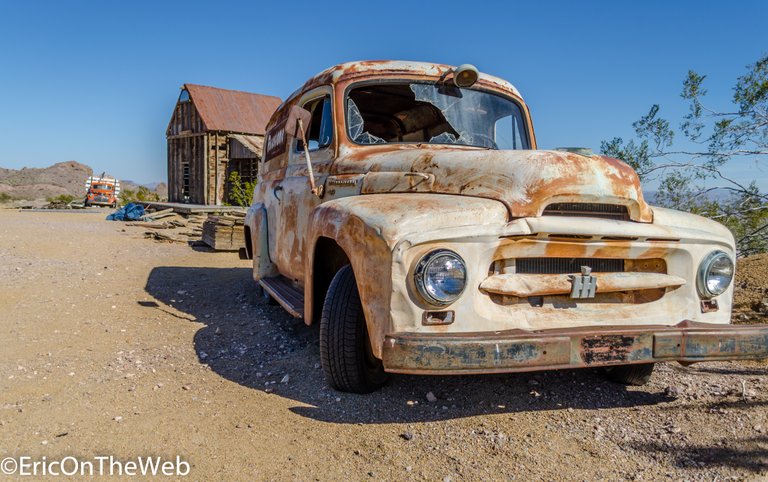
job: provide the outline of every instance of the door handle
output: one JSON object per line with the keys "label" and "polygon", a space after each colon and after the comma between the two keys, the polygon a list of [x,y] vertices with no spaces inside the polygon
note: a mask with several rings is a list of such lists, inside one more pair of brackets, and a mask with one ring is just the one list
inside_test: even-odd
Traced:
{"label": "door handle", "polygon": [[280,202],[282,197],[278,196],[278,191],[282,191],[283,189],[283,187],[280,183],[273,188],[273,196]]}

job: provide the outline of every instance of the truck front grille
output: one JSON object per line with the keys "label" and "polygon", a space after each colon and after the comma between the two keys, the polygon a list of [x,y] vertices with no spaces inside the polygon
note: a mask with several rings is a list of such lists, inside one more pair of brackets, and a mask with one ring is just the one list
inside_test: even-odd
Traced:
{"label": "truck front grille", "polygon": [[515,272],[523,274],[562,274],[579,273],[581,270],[581,266],[589,266],[593,272],[625,272],[624,259],[590,258],[517,258],[515,262]]}
{"label": "truck front grille", "polygon": [[543,212],[543,215],[572,216],[579,217],[593,217],[611,219],[626,221],[630,220],[629,213],[626,206],[621,205],[594,203],[554,203],[547,206]]}
{"label": "truck front grille", "polygon": [[[581,272],[581,266],[589,266],[593,273],[631,272],[667,273],[666,261],[662,258],[637,259],[542,257],[498,259],[491,265],[489,275],[504,273],[509,274],[515,273],[522,274],[553,275],[576,274]],[[598,289],[595,298],[574,300],[568,295],[552,295],[540,297],[520,297],[490,293],[489,297],[496,304],[506,306],[520,305],[559,307],[567,306],[574,307],[587,304],[641,304],[656,301],[662,298],[666,292],[666,288],[659,288],[620,292],[600,293],[598,281]]]}

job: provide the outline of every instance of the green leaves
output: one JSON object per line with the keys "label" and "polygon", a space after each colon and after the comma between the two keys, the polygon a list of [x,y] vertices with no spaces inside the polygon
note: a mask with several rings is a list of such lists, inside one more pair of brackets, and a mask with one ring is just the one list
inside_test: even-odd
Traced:
{"label": "green leaves", "polygon": [[648,113],[632,124],[639,138],[650,141],[655,145],[656,149],[661,149],[672,145],[674,137],[674,132],[670,129],[668,121],[657,116],[660,108],[658,104],[654,104],[650,109]]}
{"label": "green leaves", "polygon": [[700,75],[693,71],[689,70],[687,77],[684,81],[681,97],[690,100],[689,110],[689,114],[685,115],[680,127],[686,137],[697,142],[700,138],[705,125],[701,120],[704,108],[700,98],[706,95],[707,91],[701,87],[706,76]]}
{"label": "green leaves", "polygon": [[642,181],[650,171],[654,164],[649,155],[648,142],[644,140],[637,144],[632,139],[625,145],[622,138],[616,137],[609,141],[601,141],[600,151],[605,155],[622,160],[631,166],[637,173]]}
{"label": "green leaves", "polygon": [[734,103],[738,104],[742,113],[746,113],[761,108],[763,114],[765,114],[766,102],[768,99],[768,54],[750,66],[751,68],[747,74],[739,78],[736,86],[734,89]]}
{"label": "green leaves", "polygon": [[228,179],[230,184],[229,197],[228,201],[232,205],[247,207],[251,204],[254,188],[256,183],[252,182],[243,181],[240,175],[237,171],[232,171]]}
{"label": "green leaves", "polygon": [[62,194],[60,195],[46,198],[46,201],[50,203],[62,203],[67,204],[75,200],[75,196],[68,194]]}
{"label": "green leaves", "polygon": [[135,190],[125,189],[121,191],[119,198],[121,205],[126,205],[133,202],[153,202],[160,201],[159,195],[145,186],[140,186]]}

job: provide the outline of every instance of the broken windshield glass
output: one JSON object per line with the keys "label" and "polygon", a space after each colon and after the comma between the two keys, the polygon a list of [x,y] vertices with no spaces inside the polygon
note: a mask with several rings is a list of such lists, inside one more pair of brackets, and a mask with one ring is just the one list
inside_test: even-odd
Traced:
{"label": "broken windshield glass", "polygon": [[349,131],[350,135],[355,142],[362,144],[374,144],[385,143],[386,141],[369,133],[364,130],[364,120],[355,102],[350,99],[348,102],[348,115]]}
{"label": "broken windshield glass", "polygon": [[402,143],[422,143],[464,145],[498,149],[527,149],[529,145],[525,131],[520,107],[511,99],[485,91],[466,89],[441,84],[406,82],[365,85],[353,89],[348,93],[347,106],[347,125],[350,138],[359,144]]}

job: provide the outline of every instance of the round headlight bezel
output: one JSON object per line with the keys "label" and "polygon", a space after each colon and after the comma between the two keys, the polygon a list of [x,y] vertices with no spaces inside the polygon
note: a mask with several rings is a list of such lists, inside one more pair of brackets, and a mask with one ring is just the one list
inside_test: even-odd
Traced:
{"label": "round headlight bezel", "polygon": [[[463,293],[466,288],[467,282],[467,271],[466,264],[461,256],[449,249],[436,249],[425,254],[418,262],[414,270],[414,280],[419,295],[428,303],[433,306],[444,307],[449,305],[456,301]],[[463,285],[460,291],[449,298],[441,299],[432,294],[428,288],[428,280],[426,279],[427,269],[431,263],[434,263],[443,256],[451,257],[461,265],[464,275]]]}
{"label": "round headlight bezel", "polygon": [[[716,250],[707,255],[700,264],[697,276],[697,288],[701,297],[707,299],[713,298],[726,292],[732,283],[735,275],[735,264],[731,257],[726,253],[720,250]],[[718,292],[714,292],[709,289],[708,282],[710,276],[710,272],[714,264],[721,259],[726,259],[729,263],[731,267],[731,275],[729,280],[724,286],[722,290]]]}

